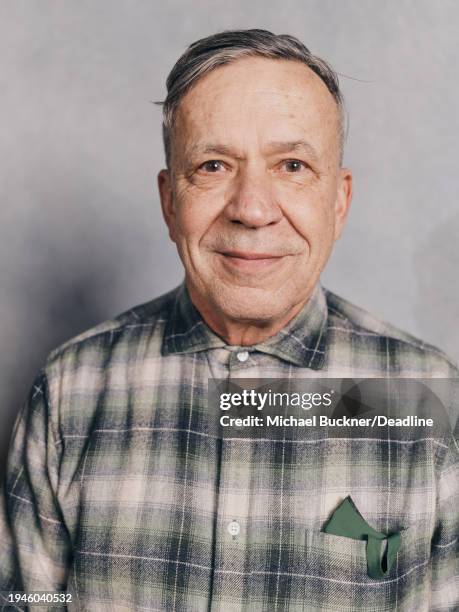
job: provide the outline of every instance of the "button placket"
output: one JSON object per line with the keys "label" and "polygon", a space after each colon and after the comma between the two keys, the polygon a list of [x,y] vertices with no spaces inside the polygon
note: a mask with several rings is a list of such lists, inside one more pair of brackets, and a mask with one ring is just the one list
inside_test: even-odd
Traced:
{"label": "button placket", "polygon": [[247,449],[236,441],[223,441],[218,512],[220,517],[219,524],[220,528],[217,537],[220,541],[220,545],[217,544],[216,568],[225,572],[221,576],[221,587],[225,583],[232,583],[236,575],[231,572],[243,571],[246,564],[247,547],[246,518],[249,512],[250,492],[250,472],[243,459]]}

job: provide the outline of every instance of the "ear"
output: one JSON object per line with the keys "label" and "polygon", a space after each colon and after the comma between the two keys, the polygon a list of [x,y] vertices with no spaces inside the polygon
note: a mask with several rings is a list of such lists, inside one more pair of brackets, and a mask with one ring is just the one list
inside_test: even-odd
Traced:
{"label": "ear", "polygon": [[335,205],[335,226],[334,241],[338,240],[341,236],[348,214],[351,202],[353,190],[353,179],[351,170],[348,168],[341,168],[339,172],[337,195]]}
{"label": "ear", "polygon": [[170,239],[174,242],[176,242],[176,222],[172,188],[171,177],[169,170],[163,169],[159,173],[157,179],[163,216],[168,228]]}

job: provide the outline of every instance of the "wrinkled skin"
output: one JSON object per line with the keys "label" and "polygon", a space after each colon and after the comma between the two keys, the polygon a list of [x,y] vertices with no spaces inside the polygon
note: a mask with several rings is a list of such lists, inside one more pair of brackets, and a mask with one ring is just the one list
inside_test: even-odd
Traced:
{"label": "wrinkled skin", "polygon": [[297,314],[309,298],[328,260],[334,243],[341,236],[352,196],[352,172],[340,165],[339,113],[334,99],[320,78],[304,64],[294,61],[249,57],[216,69],[200,79],[180,102],[173,131],[170,169],[159,172],[158,181],[164,218],[185,268],[187,286],[192,300],[209,326],[231,345],[252,345],[275,334]]}

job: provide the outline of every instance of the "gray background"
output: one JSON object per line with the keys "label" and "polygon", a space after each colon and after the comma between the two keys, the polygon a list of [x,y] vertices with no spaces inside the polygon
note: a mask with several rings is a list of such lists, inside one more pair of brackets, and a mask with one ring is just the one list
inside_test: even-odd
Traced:
{"label": "gray background", "polygon": [[355,172],[355,192],[350,222],[322,279],[326,286],[389,321],[459,357],[457,316],[459,300],[457,273],[459,258],[457,71],[458,67],[459,3],[452,1],[271,1],[261,0],[169,2],[138,0],[4,0],[0,2],[0,188],[1,192],[0,399],[0,461],[3,455],[13,419],[48,351],[77,333],[140,302],[146,301],[178,284],[183,276],[173,245],[169,243],[160,214],[155,175],[163,164],[160,109],[150,102],[165,97],[165,79],[174,62],[190,42],[221,29],[259,27],[296,35],[314,52],[327,58],[342,76],[341,81],[350,115],[350,130],[345,161]]}

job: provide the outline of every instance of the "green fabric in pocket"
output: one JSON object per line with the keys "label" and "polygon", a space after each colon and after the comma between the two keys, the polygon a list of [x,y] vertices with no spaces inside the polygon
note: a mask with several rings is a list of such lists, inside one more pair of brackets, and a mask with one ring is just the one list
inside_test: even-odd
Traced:
{"label": "green fabric in pocket", "polygon": [[[388,535],[378,532],[371,527],[364,519],[349,495],[338,507],[323,528],[322,531],[326,533],[346,537],[357,540],[367,540],[366,551],[368,575],[374,579],[381,579],[388,575],[397,555],[401,541],[401,537],[400,533],[395,533]],[[384,552],[381,548],[385,546]]]}

